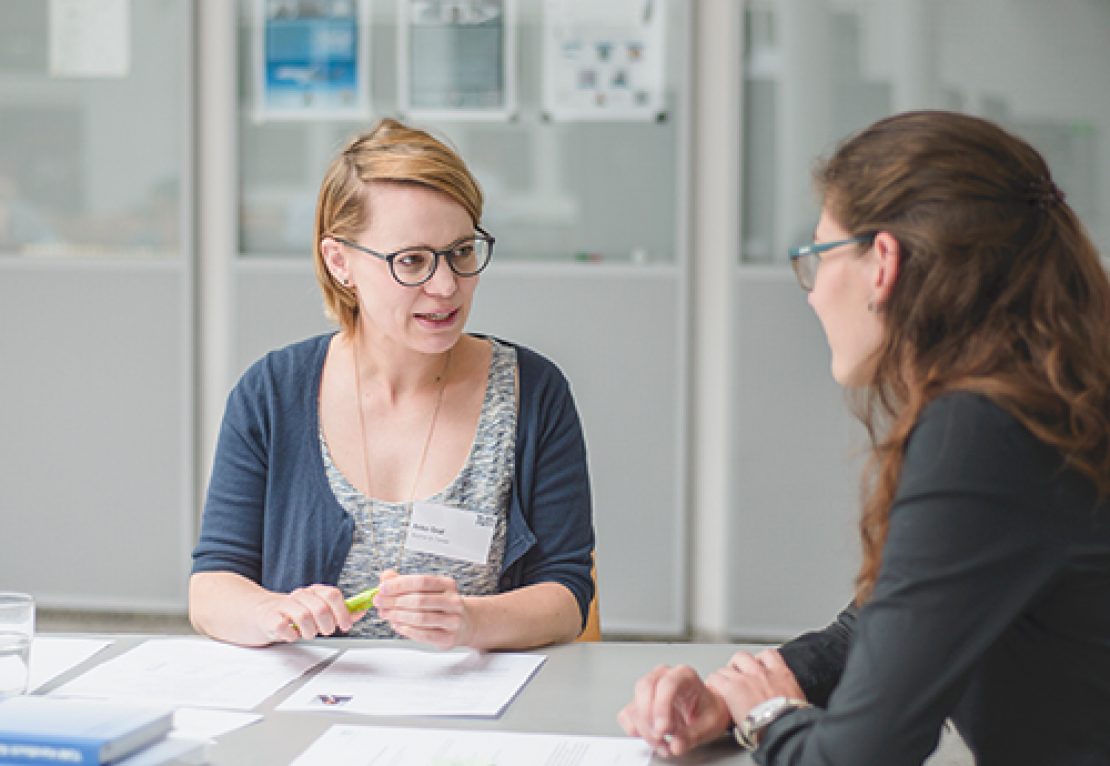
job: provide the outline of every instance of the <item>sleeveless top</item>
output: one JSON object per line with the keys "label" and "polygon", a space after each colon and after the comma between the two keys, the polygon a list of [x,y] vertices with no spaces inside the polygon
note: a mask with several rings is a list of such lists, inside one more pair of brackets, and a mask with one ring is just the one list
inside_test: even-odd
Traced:
{"label": "sleeveless top", "polygon": [[[409,502],[388,502],[368,497],[352,485],[334,464],[321,428],[319,441],[329,485],[341,507],[351,516],[354,522],[353,541],[337,583],[346,598],[378,584],[381,571],[391,568],[402,574],[433,574],[453,577],[462,595],[485,595],[497,593],[505,545],[507,518],[514,472],[517,409],[516,394],[516,349],[490,339],[492,350],[485,394],[473,443],[465,465],[446,488],[423,500],[475,513],[488,514],[495,525],[487,562],[480,564],[404,549],[411,508]],[[372,610],[351,629],[349,636],[395,639],[398,635]]]}

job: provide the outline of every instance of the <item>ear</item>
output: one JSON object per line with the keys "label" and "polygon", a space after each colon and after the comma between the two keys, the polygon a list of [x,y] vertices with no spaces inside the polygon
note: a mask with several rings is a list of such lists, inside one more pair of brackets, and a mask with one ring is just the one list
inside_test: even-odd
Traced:
{"label": "ear", "polygon": [[351,278],[346,252],[339,242],[331,237],[323,237],[320,242],[320,251],[330,274],[341,284],[346,284]]}
{"label": "ear", "polygon": [[893,291],[894,286],[898,279],[902,254],[900,244],[896,238],[888,232],[879,232],[874,238],[872,247],[875,254],[875,266],[873,274],[872,285],[873,294],[872,301],[876,306],[881,306],[888,301]]}

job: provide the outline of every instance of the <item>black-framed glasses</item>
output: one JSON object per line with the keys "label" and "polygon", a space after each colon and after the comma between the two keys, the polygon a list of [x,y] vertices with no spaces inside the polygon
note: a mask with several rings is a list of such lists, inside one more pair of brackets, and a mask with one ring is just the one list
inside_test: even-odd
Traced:
{"label": "black-framed glasses", "polygon": [[792,248],[788,251],[793,269],[799,284],[805,292],[810,292],[814,289],[817,271],[821,261],[820,255],[835,248],[850,244],[862,244],[869,243],[873,240],[873,236],[861,236],[842,240],[820,243],[812,243]]}
{"label": "black-framed glasses", "polygon": [[387,262],[393,277],[400,285],[412,287],[423,284],[432,278],[438,266],[440,257],[444,258],[452,272],[461,277],[472,277],[480,273],[489,263],[495,241],[494,237],[480,227],[476,227],[476,234],[458,240],[442,250],[425,247],[410,247],[391,253],[381,253],[340,237],[335,237],[336,241]]}

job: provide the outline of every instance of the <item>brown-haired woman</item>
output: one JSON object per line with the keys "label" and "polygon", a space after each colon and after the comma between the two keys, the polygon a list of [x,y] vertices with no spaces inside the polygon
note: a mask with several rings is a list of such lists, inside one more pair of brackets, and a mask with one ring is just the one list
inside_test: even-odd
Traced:
{"label": "brown-haired woman", "polygon": [[[427,133],[388,119],[350,142],[330,165],[319,192],[315,233],[315,266],[326,309],[341,329],[271,352],[248,370],[231,393],[223,421],[190,582],[190,618],[198,631],[236,644],[259,645],[341,632],[356,636],[413,638],[442,647],[524,648],[573,639],[582,630],[593,591],[590,571],[593,531],[585,449],[578,415],[566,380],[552,363],[524,346],[463,333],[480,273],[489,262],[495,239],[481,228],[482,197],[478,184],[456,153]],[[349,612],[344,599],[380,585],[373,611]]]}
{"label": "brown-haired woman", "polygon": [[816,175],[824,204],[814,243],[791,251],[795,272],[827,334],[835,379],[861,393],[861,413],[874,445],[860,527],[864,554],[854,603],[831,626],[755,656],[740,653],[703,683],[690,668],[658,668],[641,681],[619,721],[665,754],[678,754],[734,726],[760,764],[918,765],[935,749],[944,719],[952,718],[980,765],[1110,764],[1110,284],[1097,253],[1037,151],[988,121],[947,112],[915,112],[884,119],[845,141]]}

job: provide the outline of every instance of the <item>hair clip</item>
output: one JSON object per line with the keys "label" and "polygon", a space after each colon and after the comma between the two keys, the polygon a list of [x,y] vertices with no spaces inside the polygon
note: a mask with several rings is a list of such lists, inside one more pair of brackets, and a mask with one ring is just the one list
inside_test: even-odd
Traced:
{"label": "hair clip", "polygon": [[1030,181],[1026,200],[1045,211],[1055,205],[1063,205],[1066,200],[1066,195],[1049,177],[1043,176]]}

